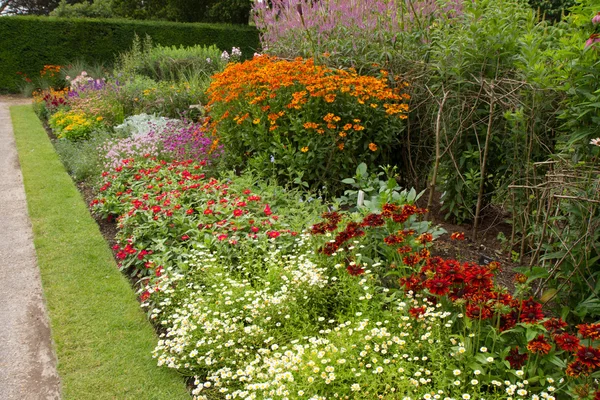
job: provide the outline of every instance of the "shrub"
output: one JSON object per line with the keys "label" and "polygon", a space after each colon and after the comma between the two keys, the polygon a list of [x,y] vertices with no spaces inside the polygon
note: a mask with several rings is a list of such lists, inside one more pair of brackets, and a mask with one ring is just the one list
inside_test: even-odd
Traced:
{"label": "shrub", "polygon": [[129,49],[135,34],[142,36],[150,35],[156,43],[165,46],[215,46],[222,50],[228,50],[235,46],[241,49],[244,54],[252,54],[259,47],[257,31],[251,27],[224,25],[192,24],[182,24],[170,22],[83,19],[62,19],[51,17],[2,17],[0,21],[0,90],[17,91],[21,79],[17,72],[22,72],[31,77],[36,74],[47,64],[65,65],[77,59],[89,63],[113,63],[117,55]]}
{"label": "shrub", "polygon": [[248,166],[267,174],[273,169],[278,178],[291,181],[300,177],[315,187],[325,185],[335,192],[342,177],[350,176],[360,161],[378,162],[388,160],[402,142],[403,120],[406,116],[408,95],[402,92],[406,85],[395,88],[389,87],[384,70],[379,78],[360,76],[353,71],[338,70],[316,65],[310,60],[299,59],[288,61],[265,56],[257,56],[253,60],[238,64],[230,64],[223,73],[216,74],[208,90],[209,100],[207,107],[213,122],[212,129],[223,145],[230,166]]}

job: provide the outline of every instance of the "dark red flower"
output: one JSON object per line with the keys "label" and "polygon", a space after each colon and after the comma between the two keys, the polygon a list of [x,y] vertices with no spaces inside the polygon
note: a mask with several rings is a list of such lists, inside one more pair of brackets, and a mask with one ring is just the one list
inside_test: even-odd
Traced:
{"label": "dark red flower", "polygon": [[421,261],[421,257],[417,254],[412,254],[403,258],[403,261],[405,265],[410,266],[415,266]]}
{"label": "dark red flower", "polygon": [[528,300],[523,300],[521,304],[521,310],[520,321],[524,323],[535,323],[539,321],[545,317],[542,311],[542,305],[534,300],[531,296]]}
{"label": "dark red flower", "polygon": [[412,276],[400,278],[399,281],[400,285],[404,287],[405,291],[411,291],[416,292],[421,290],[422,288],[422,283],[420,279],[415,275],[413,274]]}
{"label": "dark red flower", "polygon": [[472,304],[468,304],[466,308],[466,316],[471,319],[478,320],[483,320],[490,319],[493,315],[492,311],[489,307],[481,305]]}
{"label": "dark red flower", "polygon": [[363,220],[361,224],[364,227],[373,227],[382,226],[385,224],[385,220],[383,218],[381,214],[368,214]]}
{"label": "dark red flower", "polygon": [[544,335],[540,334],[537,338],[533,339],[527,344],[527,348],[531,353],[538,354],[548,354],[552,347],[547,341]]}
{"label": "dark red flower", "polygon": [[593,369],[600,368],[600,350],[592,347],[580,347],[577,353],[577,360],[588,367]]}
{"label": "dark red flower", "polygon": [[558,347],[565,351],[571,352],[575,352],[579,347],[580,340],[577,337],[566,332],[564,332],[553,336],[553,338]]}
{"label": "dark red flower", "polygon": [[561,318],[551,318],[549,319],[543,323],[544,327],[552,334],[558,334],[563,332],[563,327],[564,329],[567,325],[566,321],[565,323]]}
{"label": "dark red flower", "polygon": [[524,364],[528,358],[528,354],[520,354],[519,352],[519,348],[518,346],[510,350],[509,355],[505,358],[510,364],[511,368],[516,369],[520,369]]}
{"label": "dark red flower", "polygon": [[353,276],[357,276],[361,275],[365,273],[365,269],[364,269],[359,265],[354,263],[350,263],[346,268],[349,274]]}
{"label": "dark red flower", "polygon": [[576,378],[582,376],[588,376],[591,371],[590,367],[589,367],[578,360],[575,360],[567,366],[565,373],[569,376],[573,378]]}
{"label": "dark red flower", "polygon": [[272,215],[272,212],[269,205],[267,204],[266,204],[263,211],[264,211],[265,215],[269,216]]}

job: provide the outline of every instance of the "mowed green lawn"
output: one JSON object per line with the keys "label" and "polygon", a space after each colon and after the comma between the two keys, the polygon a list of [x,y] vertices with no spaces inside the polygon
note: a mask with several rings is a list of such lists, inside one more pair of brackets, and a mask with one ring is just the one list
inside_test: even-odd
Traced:
{"label": "mowed green lawn", "polygon": [[63,166],[31,106],[13,106],[11,113],[27,197],[28,206],[34,234],[34,241],[58,359],[58,370],[62,385],[63,399],[190,399],[182,377],[171,370],[158,367],[150,355],[157,340],[156,335],[144,314],[128,281],[118,270],[110,249],[89,213],[85,203]]}

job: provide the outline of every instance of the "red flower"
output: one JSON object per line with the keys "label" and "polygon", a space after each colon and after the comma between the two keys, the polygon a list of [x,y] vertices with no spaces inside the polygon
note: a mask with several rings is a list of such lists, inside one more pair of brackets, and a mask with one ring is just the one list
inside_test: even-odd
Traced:
{"label": "red flower", "polygon": [[600,339],[600,323],[595,323],[597,324],[582,324],[578,325],[578,329],[583,338],[587,338],[591,339],[596,340]]}
{"label": "red flower", "polygon": [[349,274],[353,276],[357,276],[361,275],[365,273],[365,269],[364,269],[357,264],[353,263],[351,263],[346,268]]}
{"label": "red flower", "polygon": [[465,278],[465,282],[466,284],[475,288],[483,289],[492,287],[492,282],[493,274],[486,268],[482,266],[472,266],[467,272]]}
{"label": "red flower", "polygon": [[383,226],[385,223],[385,221],[381,215],[382,214],[368,214],[363,220],[361,224],[364,227],[372,227]]}
{"label": "red flower", "polygon": [[542,311],[542,305],[534,300],[531,296],[528,300],[523,300],[521,306],[521,310],[520,321],[524,323],[535,323],[539,321],[545,317]]}
{"label": "red flower", "polygon": [[257,233],[260,231],[260,228],[256,226],[252,226],[251,229],[252,232]]}
{"label": "red flower", "polygon": [[417,243],[418,242],[424,245],[427,243],[432,242],[433,238],[432,234],[430,233],[423,233],[425,234],[421,234],[417,239]]}
{"label": "red flower", "polygon": [[582,376],[587,376],[592,371],[589,367],[578,360],[573,361],[575,362],[570,363],[567,367],[566,371],[565,371],[568,376],[575,378]]}
{"label": "red flower", "polygon": [[450,281],[445,278],[434,278],[427,281],[425,285],[430,292],[435,295],[441,296],[447,294],[449,290]]}
{"label": "red flower", "polygon": [[580,341],[578,337],[565,332],[554,336],[553,338],[556,343],[558,347],[565,351],[574,352],[578,349]]}
{"label": "red flower", "polygon": [[270,231],[266,233],[267,236],[272,239],[276,238],[280,236],[280,232],[276,231]]}
{"label": "red flower", "polygon": [[414,307],[409,310],[409,314],[414,318],[417,319],[426,312],[426,307],[424,306],[420,306],[422,307]]}
{"label": "red flower", "polygon": [[209,208],[206,208],[203,213],[205,215],[211,215],[213,214],[213,210]]}
{"label": "red flower", "polygon": [[227,239],[228,235],[226,234],[221,234],[217,236],[217,238],[219,241],[223,241],[223,240]]}
{"label": "red flower", "polygon": [[235,217],[239,217],[243,215],[243,210],[239,209],[235,209],[233,212],[233,214]]}
{"label": "red flower", "polygon": [[466,308],[466,316],[471,319],[478,320],[483,320],[490,319],[493,314],[490,308],[482,305],[468,304]]}
{"label": "red flower", "polygon": [[194,210],[192,209],[188,209],[187,211],[186,209],[186,214],[188,215],[192,215],[194,212]]}
{"label": "red flower", "polygon": [[465,239],[465,235],[464,232],[455,232],[451,234],[450,238],[453,240],[463,240]]}
{"label": "red flower", "polygon": [[150,294],[147,290],[143,292],[140,296],[140,301],[144,302],[145,301],[150,297]]}
{"label": "red flower", "polygon": [[583,364],[590,368],[600,368],[600,349],[595,349],[591,347],[580,347],[577,353],[577,359]]}
{"label": "red flower", "polygon": [[520,354],[519,352],[519,348],[518,346],[510,350],[509,355],[505,358],[510,364],[511,368],[516,369],[520,369],[524,364],[528,358],[528,354]]}
{"label": "red flower", "polygon": [[563,327],[564,329],[567,325],[566,321],[565,323],[561,318],[551,318],[549,319],[543,323],[544,326],[550,333],[554,334],[558,334],[563,332]]}
{"label": "red flower", "polygon": [[405,257],[403,259],[404,264],[408,266],[414,266],[420,262],[421,261],[421,257],[420,256],[416,254],[412,254]]}
{"label": "red flower", "polygon": [[538,337],[532,340],[527,344],[527,348],[531,353],[538,354],[547,354],[551,350],[552,346],[548,343],[543,334],[539,334]]}
{"label": "red flower", "polygon": [[266,204],[263,211],[264,211],[265,215],[269,216],[272,215],[272,212],[269,205],[267,204]]}
{"label": "red flower", "polygon": [[412,276],[400,278],[399,281],[400,285],[404,287],[406,292],[411,291],[416,292],[421,290],[422,289],[422,285],[421,281],[418,277],[413,274]]}
{"label": "red flower", "polygon": [[181,240],[182,240],[184,241],[189,239],[189,236],[187,235],[183,235],[182,237],[181,235]]}

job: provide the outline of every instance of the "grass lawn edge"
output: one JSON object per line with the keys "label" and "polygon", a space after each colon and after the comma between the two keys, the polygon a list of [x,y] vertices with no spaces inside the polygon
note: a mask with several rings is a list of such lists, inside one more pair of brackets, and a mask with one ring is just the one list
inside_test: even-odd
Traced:
{"label": "grass lawn edge", "polygon": [[128,281],[118,270],[111,251],[99,230],[78,190],[65,170],[32,107],[28,105],[10,107],[11,115],[34,237],[34,241],[53,338],[56,348],[63,399],[191,399],[183,380],[176,372],[157,366],[151,354],[157,340],[156,334],[147,320]]}

